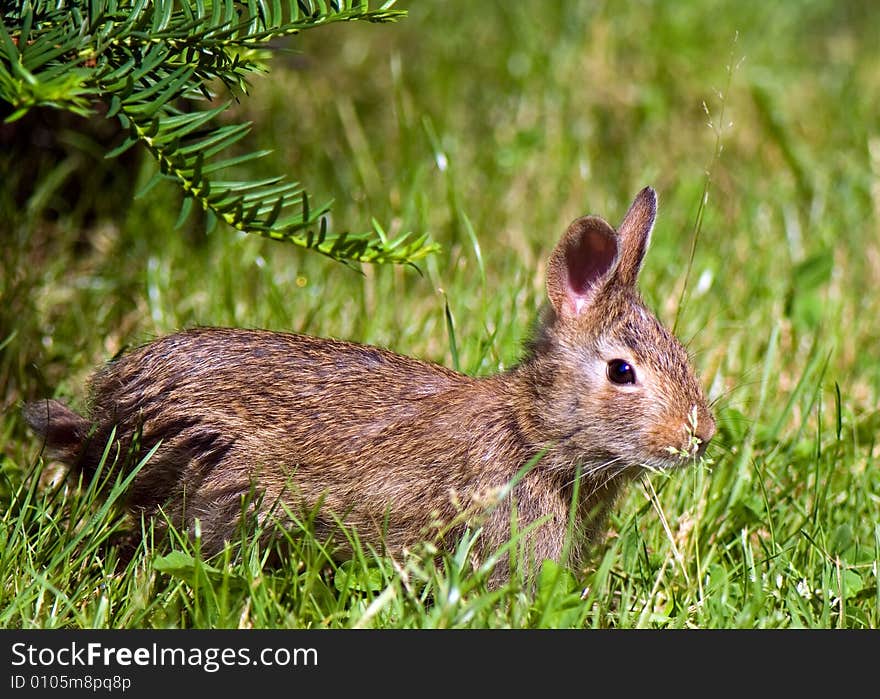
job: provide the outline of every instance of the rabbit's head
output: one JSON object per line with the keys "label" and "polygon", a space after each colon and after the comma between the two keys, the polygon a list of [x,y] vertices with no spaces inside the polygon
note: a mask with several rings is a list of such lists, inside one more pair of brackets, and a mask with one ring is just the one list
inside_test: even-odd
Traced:
{"label": "rabbit's head", "polygon": [[684,348],[643,303],[636,288],[637,277],[649,243],[656,212],[656,193],[649,187],[639,193],[617,231],[600,218],[589,216],[573,221],[548,261],[547,288],[550,305],[531,351],[535,373],[533,390],[540,403],[544,427],[562,459],[615,473],[634,467],[667,468],[701,457],[715,430],[714,419]]}

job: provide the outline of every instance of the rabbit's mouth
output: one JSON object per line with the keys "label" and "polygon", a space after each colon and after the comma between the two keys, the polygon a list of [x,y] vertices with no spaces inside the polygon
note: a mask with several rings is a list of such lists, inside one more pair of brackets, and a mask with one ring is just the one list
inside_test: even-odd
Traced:
{"label": "rabbit's mouth", "polygon": [[691,433],[677,446],[668,445],[653,454],[641,464],[645,470],[651,471],[668,470],[697,464],[704,461],[709,441]]}
{"label": "rabbit's mouth", "polygon": [[685,463],[702,459],[706,451],[708,444],[707,442],[697,437],[692,437],[683,447],[667,447],[667,451],[675,463]]}

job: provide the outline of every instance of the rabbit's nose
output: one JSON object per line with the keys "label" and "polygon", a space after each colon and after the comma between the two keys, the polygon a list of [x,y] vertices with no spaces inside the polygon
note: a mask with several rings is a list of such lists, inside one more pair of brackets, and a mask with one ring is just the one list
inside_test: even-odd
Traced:
{"label": "rabbit's nose", "polygon": [[708,444],[714,435],[716,430],[715,420],[708,410],[702,410],[696,425],[694,435],[700,442],[696,451],[696,456],[701,457],[705,452]]}

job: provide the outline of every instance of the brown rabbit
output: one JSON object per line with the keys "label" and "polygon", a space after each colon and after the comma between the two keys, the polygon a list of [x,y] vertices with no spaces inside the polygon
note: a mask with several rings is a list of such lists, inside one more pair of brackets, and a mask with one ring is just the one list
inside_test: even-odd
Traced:
{"label": "brown rabbit", "polygon": [[[161,440],[161,446],[133,480],[127,500],[132,512],[153,515],[161,509],[177,526],[192,530],[199,519],[204,552],[214,553],[233,537],[247,496],[261,494],[258,517],[284,525],[284,519],[317,509],[317,534],[330,533],[340,520],[394,556],[418,541],[446,536],[446,545],[469,524],[482,523],[477,555],[484,559],[510,539],[512,517],[521,531],[533,525],[523,540],[528,570],[545,558],[560,560],[576,481],[579,476],[573,561],[597,534],[621,487],[645,467],[666,469],[700,457],[714,432],[714,420],[684,349],[643,304],[635,286],[655,218],[656,194],[647,187],[636,198],[617,231],[600,218],[587,216],[573,222],[549,258],[546,284],[550,303],[521,363],[502,373],[480,379],[375,347],[301,335],[244,329],[198,328],[160,338],[107,363],[91,380],[89,417],[80,416],[56,400],[42,400],[25,405],[24,416],[58,459],[93,473],[115,426],[118,452],[133,463]],[[492,580],[497,583],[509,577],[507,562],[502,556]]]}

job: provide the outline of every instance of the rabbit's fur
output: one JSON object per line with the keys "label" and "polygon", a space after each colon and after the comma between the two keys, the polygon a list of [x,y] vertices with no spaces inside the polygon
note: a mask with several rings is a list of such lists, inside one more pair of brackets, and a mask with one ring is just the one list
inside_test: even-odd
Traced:
{"label": "rabbit's fur", "polygon": [[[355,529],[361,538],[395,555],[423,539],[447,545],[469,524],[483,524],[477,555],[486,557],[510,539],[512,517],[520,530],[535,524],[523,538],[528,561],[560,560],[577,476],[579,497],[573,523],[575,564],[584,545],[595,538],[621,487],[644,467],[668,469],[699,457],[714,433],[714,420],[684,349],[643,304],[635,285],[654,222],[657,196],[649,187],[640,192],[617,231],[597,217],[574,220],[552,254],[546,270],[549,304],[520,364],[502,373],[480,379],[374,347],[302,335],[243,329],[197,328],[163,337],[113,360],[97,372],[91,381],[89,417],[82,417],[54,399],[27,403],[24,416],[58,459],[93,473],[115,426],[119,452],[133,464],[160,440],[162,445],[134,479],[127,497],[130,510],[153,515],[161,509],[176,525],[191,530],[199,519],[204,552],[218,552],[239,525],[244,499],[259,494],[259,518],[284,524],[286,512],[298,516],[316,509],[317,534],[332,533],[338,520]],[[494,581],[508,576],[506,560],[499,562]]]}

